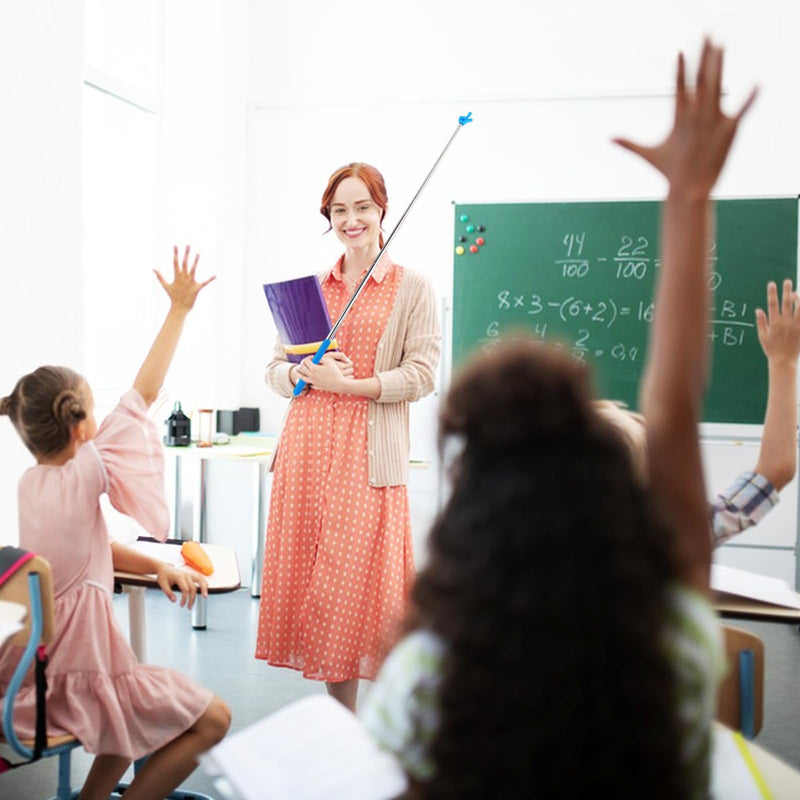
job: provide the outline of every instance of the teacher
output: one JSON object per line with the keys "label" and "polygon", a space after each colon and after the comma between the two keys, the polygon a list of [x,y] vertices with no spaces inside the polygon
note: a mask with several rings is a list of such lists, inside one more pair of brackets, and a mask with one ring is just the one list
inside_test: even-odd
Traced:
{"label": "teacher", "polygon": [[[338,352],[328,352],[317,366],[308,357],[298,364],[289,363],[280,342],[266,371],[267,385],[287,398],[300,378],[311,388],[293,401],[277,450],[267,531],[256,656],[271,664],[300,670],[306,678],[325,681],[330,694],[355,712],[359,679],[374,679],[386,648],[404,616],[414,570],[407,484],[409,451],[409,403],[432,392],[441,339],[433,290],[426,277],[396,264],[384,253],[337,334]],[[346,249],[333,268],[320,275],[322,291],[331,319],[337,319],[383,246],[381,224],[387,212],[387,192],[380,172],[366,163],[352,163],[334,172],[324,190],[320,211]]]}

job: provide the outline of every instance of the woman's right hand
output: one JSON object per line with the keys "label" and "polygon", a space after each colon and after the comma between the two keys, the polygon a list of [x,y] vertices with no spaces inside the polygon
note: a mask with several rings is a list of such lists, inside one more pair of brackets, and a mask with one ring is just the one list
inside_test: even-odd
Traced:
{"label": "woman's right hand", "polygon": [[346,354],[340,351],[326,352],[318,364],[313,364],[313,357],[308,356],[290,369],[290,380],[296,385],[301,378],[308,386],[326,391],[337,392],[342,379],[351,380],[355,374],[352,361]]}
{"label": "woman's right hand", "polygon": [[344,353],[340,351],[330,351],[325,354],[321,360],[321,363],[335,362],[343,376],[348,378],[352,378],[354,374],[354,369],[352,360]]}
{"label": "woman's right hand", "polygon": [[169,284],[158,270],[153,270],[159,282],[170,297],[173,308],[188,312],[193,306],[197,296],[204,287],[214,280],[216,276],[213,276],[201,283],[194,280],[199,259],[199,254],[195,258],[190,269],[189,262],[190,247],[186,245],[182,264],[179,263],[178,248],[174,245],[173,252],[173,282]]}

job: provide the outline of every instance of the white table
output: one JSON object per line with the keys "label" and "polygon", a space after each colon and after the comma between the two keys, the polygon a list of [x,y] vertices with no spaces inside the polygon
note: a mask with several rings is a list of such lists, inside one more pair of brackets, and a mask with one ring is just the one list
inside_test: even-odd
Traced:
{"label": "white table", "polygon": [[[115,571],[114,578],[128,596],[130,644],[142,663],[146,662],[146,623],[144,593],[147,588],[157,588],[156,576]],[[203,544],[214,566],[214,572],[209,576],[204,576],[208,583],[208,594],[231,592],[239,588],[241,583],[236,555],[233,549],[223,545]],[[181,542],[172,541],[164,543],[140,540],[128,546],[159,560],[187,569],[180,555]],[[206,599],[198,595],[194,604]]]}

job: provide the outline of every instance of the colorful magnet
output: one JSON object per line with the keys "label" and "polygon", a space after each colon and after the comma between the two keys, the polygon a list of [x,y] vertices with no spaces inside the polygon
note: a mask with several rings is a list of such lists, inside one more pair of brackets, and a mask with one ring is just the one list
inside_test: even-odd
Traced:
{"label": "colorful magnet", "polygon": [[479,250],[478,246],[474,244],[470,246],[470,252],[475,253],[477,253]]}
{"label": "colorful magnet", "polygon": [[467,214],[464,214],[460,215],[460,221],[462,222],[466,222],[470,219],[469,218]]}
{"label": "colorful magnet", "polygon": [[485,226],[483,225],[479,225],[476,229],[480,232],[484,232],[485,230]]}
{"label": "colorful magnet", "polygon": [[462,235],[458,237],[458,241],[463,243],[467,241],[467,237]]}
{"label": "colorful magnet", "polygon": [[467,225],[466,229],[467,233],[473,233],[475,230],[475,226],[471,224],[469,225]]}
{"label": "colorful magnet", "polygon": [[465,251],[463,246],[460,245],[455,248],[456,255],[463,255]]}
{"label": "colorful magnet", "polygon": [[482,237],[477,237],[475,241],[475,243],[479,246],[483,246],[485,243],[485,239]]}

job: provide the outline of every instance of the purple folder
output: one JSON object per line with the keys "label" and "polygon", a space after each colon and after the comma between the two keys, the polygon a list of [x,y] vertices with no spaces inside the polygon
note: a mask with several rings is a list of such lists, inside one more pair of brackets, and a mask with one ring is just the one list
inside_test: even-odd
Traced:
{"label": "purple folder", "polygon": [[[296,363],[309,355],[313,355],[331,330],[331,321],[316,274],[299,278],[280,282],[264,284],[263,288],[281,340],[289,360]],[[336,349],[335,341],[328,349]]]}

